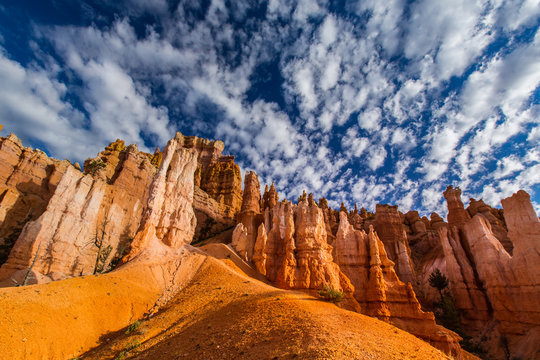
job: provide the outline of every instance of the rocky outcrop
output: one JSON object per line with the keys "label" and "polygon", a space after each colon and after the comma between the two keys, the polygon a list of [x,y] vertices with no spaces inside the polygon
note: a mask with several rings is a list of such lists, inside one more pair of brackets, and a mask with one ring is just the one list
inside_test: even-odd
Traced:
{"label": "rocky outcrop", "polygon": [[[112,261],[117,261],[127,249],[138,228],[148,194],[150,182],[156,170],[146,155],[138,151],[136,146],[130,144],[129,148],[111,146],[92,160],[87,161],[86,176],[71,166],[67,167],[47,205],[46,210],[36,219],[28,222],[18,237],[6,263],[0,269],[0,279],[20,281],[23,275],[33,262],[33,281],[42,281],[55,280],[71,276],[94,273],[97,266],[107,269]],[[88,169],[89,164],[98,161],[102,166]],[[97,256],[104,256],[103,260],[97,261]],[[102,242],[101,248],[97,245],[96,241]]]}
{"label": "rocky outcrop", "polygon": [[530,201],[529,195],[525,191],[520,191],[509,198],[503,200],[504,216],[509,230],[508,234],[514,245],[513,255],[509,254],[494,235],[490,223],[484,216],[477,214],[469,222],[464,225],[464,237],[470,249],[475,268],[481,281],[485,284],[486,291],[493,310],[493,317],[500,322],[499,330],[509,341],[508,345],[512,354],[519,354],[522,348],[531,348],[531,344],[523,344],[523,338],[529,341],[536,341],[535,355],[540,354],[540,347],[538,341],[538,329],[540,325],[540,305],[538,301],[540,288],[540,222]]}
{"label": "rocky outcrop", "polygon": [[493,208],[484,203],[483,199],[477,200],[471,197],[469,205],[466,210],[470,214],[471,218],[477,214],[480,214],[489,221],[493,233],[501,243],[509,254],[512,254],[513,248],[513,244],[508,235],[508,229],[507,229],[504,217],[504,210]]}
{"label": "rocky outcrop", "polygon": [[[449,288],[456,302],[456,306],[461,312],[463,325],[469,329],[479,329],[489,321],[491,317],[491,307],[485,294],[485,290],[475,275],[475,270],[461,244],[459,232],[456,227],[441,227],[438,231],[443,251],[444,261],[438,268],[450,280]],[[429,276],[436,268],[434,267],[425,272],[423,282],[429,285]]]}
{"label": "rocky outcrop", "polygon": [[233,232],[232,241],[231,245],[243,258],[251,260],[254,250],[255,243],[260,225],[264,222],[264,217],[261,211],[261,204],[260,185],[257,174],[252,171],[245,173],[243,199],[241,211],[237,216],[238,225]]}
{"label": "rocky outcrop", "polygon": [[272,208],[278,203],[279,199],[279,195],[273,183],[272,183],[270,187],[270,189],[266,184],[265,189],[263,194],[262,203],[262,210],[266,210],[268,208]]}
{"label": "rocky outcrop", "polygon": [[0,266],[5,262],[23,227],[28,221],[36,219],[43,213],[61,178],[68,168],[73,167],[68,160],[62,161],[50,158],[42,151],[23,147],[19,139],[15,135],[11,134],[6,137],[0,138]]}
{"label": "rocky outcrop", "polygon": [[447,202],[448,210],[447,220],[450,226],[455,226],[459,228],[463,226],[471,218],[469,214],[465,209],[460,197],[461,195],[461,189],[458,187],[454,188],[449,185],[443,195]]}
{"label": "rocky outcrop", "polygon": [[[193,242],[198,243],[222,233],[235,226],[235,219],[228,216],[221,204],[220,204],[204,191],[197,186],[194,187],[193,207],[197,221]],[[227,240],[230,241],[230,236]]]}
{"label": "rocky outcrop", "polygon": [[[195,195],[193,205],[197,221],[194,242],[198,243],[221,234],[234,226],[236,216],[240,210],[242,199],[240,168],[234,163],[234,156],[223,156],[224,145],[222,141],[213,141],[193,136],[184,136],[179,133],[177,135],[183,147],[194,150],[197,155],[197,168],[194,174]],[[230,235],[226,239],[230,240]]]}
{"label": "rocky outcrop", "polygon": [[398,210],[397,205],[393,206],[376,204],[375,229],[383,243],[390,259],[396,264],[396,272],[402,281],[413,283],[415,278],[414,271],[414,267],[411,260],[411,254],[405,229],[403,225],[403,220]]}
{"label": "rocky outcrop", "polygon": [[201,188],[219,203],[224,206],[225,212],[229,217],[234,217],[238,212],[241,206],[242,201],[241,190],[241,174],[238,165],[234,163],[234,156],[225,156],[220,158],[217,162],[211,165],[204,177],[201,178]]}
{"label": "rocky outcrop", "polygon": [[328,201],[324,197],[319,200],[319,206],[322,210],[327,234],[328,241],[331,245],[335,240],[335,235],[337,231],[339,222],[337,220],[339,213],[328,206]]}
{"label": "rocky outcrop", "polygon": [[276,203],[272,208],[265,208],[265,224],[259,226],[254,248],[255,250],[253,260],[257,269],[278,287],[286,289],[309,289],[318,290],[327,285],[351,294],[353,288],[348,280],[333,261],[331,253],[333,248],[327,243],[327,235],[322,211],[314,202],[310,204],[305,200],[296,205],[286,201]]}
{"label": "rocky outcrop", "polygon": [[130,251],[124,261],[128,261],[136,256],[157,238],[158,242],[176,250],[184,245],[191,243],[195,230],[196,220],[192,205],[193,201],[194,185],[193,176],[197,167],[197,161],[198,153],[193,149],[188,149],[183,146],[183,136],[178,132],[175,137],[169,141],[163,152],[163,157],[161,165],[151,184],[148,202],[141,221],[138,232],[133,241]]}
{"label": "rocky outcrop", "polygon": [[255,214],[261,212],[261,202],[260,185],[257,174],[253,171],[246,172],[244,179],[244,186],[242,204],[241,208],[241,212],[244,213],[250,212]]}
{"label": "rocky outcrop", "polygon": [[241,184],[241,175],[239,167],[234,162],[234,156],[226,156],[222,155],[224,145],[222,141],[213,141],[192,136],[182,136],[182,143],[184,147],[195,150],[198,155],[197,160],[198,165],[194,177],[194,183],[218,203],[220,204],[220,209],[221,215],[233,219],[240,209],[242,201]]}
{"label": "rocky outcrop", "polygon": [[423,312],[410,283],[406,284],[399,279],[394,269],[394,264],[388,257],[384,245],[371,226],[368,234],[362,230],[357,230],[349,223],[347,214],[341,211],[339,228],[334,246],[334,253],[335,261],[350,280],[354,287],[354,297],[360,303],[363,313],[391,323],[427,341],[446,352],[458,356],[460,355],[459,336],[437,325],[432,313]]}

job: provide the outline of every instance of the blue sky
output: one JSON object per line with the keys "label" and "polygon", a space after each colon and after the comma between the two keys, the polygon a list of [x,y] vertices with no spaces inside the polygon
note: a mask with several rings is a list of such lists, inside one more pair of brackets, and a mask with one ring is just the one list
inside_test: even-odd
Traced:
{"label": "blue sky", "polygon": [[234,154],[242,170],[256,170],[263,183],[274,181],[282,197],[294,199],[304,190],[328,198],[335,208],[341,201],[373,209],[376,202],[398,204],[403,212],[414,208],[425,214],[435,211],[446,214],[442,193],[448,184],[461,186],[465,202],[469,197],[482,198],[492,206],[519,189],[527,190],[540,210],[540,4],[539,0],[491,1],[457,0],[383,1],[235,1],[213,0],[202,1],[124,0],[0,2],[0,122],[5,125],[3,133],[15,132],[26,145],[43,149],[51,156],[78,161],[93,156],[116,137],[150,151],[165,144],[176,131],[225,141],[225,153]]}

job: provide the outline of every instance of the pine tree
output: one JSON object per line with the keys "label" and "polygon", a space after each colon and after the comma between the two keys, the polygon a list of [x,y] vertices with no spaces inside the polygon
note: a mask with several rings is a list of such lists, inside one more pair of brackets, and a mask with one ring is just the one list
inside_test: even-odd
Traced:
{"label": "pine tree", "polygon": [[429,282],[430,286],[436,288],[439,292],[441,301],[441,303],[443,299],[443,295],[442,291],[446,288],[448,287],[449,282],[447,277],[441,273],[439,269],[437,267],[431,274],[429,278]]}

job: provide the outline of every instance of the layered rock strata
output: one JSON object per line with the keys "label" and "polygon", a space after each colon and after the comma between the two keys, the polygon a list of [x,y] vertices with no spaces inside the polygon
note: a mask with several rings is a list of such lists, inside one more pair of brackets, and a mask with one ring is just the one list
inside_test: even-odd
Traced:
{"label": "layered rock strata", "polygon": [[414,283],[415,276],[414,271],[414,267],[411,260],[411,253],[401,214],[399,213],[397,205],[393,206],[376,204],[375,229],[383,243],[390,259],[396,264],[396,271],[402,281],[407,282]]}
{"label": "layered rock strata", "polygon": [[37,219],[43,213],[61,178],[68,168],[73,167],[69,161],[61,161],[50,158],[42,151],[23,147],[19,139],[15,135],[11,134],[6,137],[0,138],[0,266],[5,262],[23,227],[28,221]]}
{"label": "layered rock strata", "polygon": [[260,192],[260,185],[257,174],[251,171],[245,173],[244,182],[243,200],[241,210],[237,217],[238,224],[233,232],[232,243],[233,248],[239,253],[241,257],[247,260],[251,260],[253,255],[255,243],[260,225],[264,222],[264,217],[261,211],[261,206],[262,200]]}
{"label": "layered rock strata", "polygon": [[169,141],[163,152],[163,157],[161,165],[151,184],[149,198],[137,234],[134,239],[129,253],[123,261],[130,261],[157,239],[158,242],[175,249],[187,244],[191,243],[195,231],[196,219],[193,209],[193,201],[194,185],[193,176],[197,167],[198,152],[193,149],[188,149],[183,146],[183,136],[179,133]]}
{"label": "layered rock strata", "polygon": [[471,197],[469,205],[466,210],[472,218],[477,214],[481,214],[485,219],[489,221],[493,233],[501,243],[505,249],[511,255],[513,251],[513,244],[508,235],[508,231],[504,217],[504,210],[493,208],[484,203],[483,199],[477,200]]}
{"label": "layered rock strata", "polygon": [[[248,231],[248,227],[241,221],[234,231],[232,245],[239,254],[247,261],[252,261],[257,269],[278,287],[286,289],[294,289],[317,290],[321,289],[326,285],[336,289],[351,293],[353,288],[348,280],[333,261],[331,253],[333,248],[327,243],[327,235],[323,212],[312,199],[304,199],[296,205],[286,201],[278,202],[277,192],[273,184],[270,189],[266,189],[263,197],[264,215],[264,222]],[[246,199],[246,214],[252,217],[246,216],[242,220],[254,219],[257,213],[250,210],[256,211],[255,199]],[[245,183],[254,187],[259,181],[250,180]],[[249,189],[246,193],[252,193]],[[254,205],[251,209],[250,203]]]}
{"label": "layered rock strata", "polygon": [[[463,228],[464,238],[470,249],[476,271],[480,280],[485,284],[485,289],[493,310],[493,316],[499,323],[499,331],[507,337],[511,353],[515,356],[529,356],[533,354],[540,355],[540,303],[538,302],[540,289],[540,222],[527,193],[521,190],[512,196],[502,200],[505,220],[508,227],[508,235],[514,246],[512,256],[507,252],[494,234],[489,221],[482,214],[476,214]],[[523,353],[525,349],[529,349],[529,353]]]}
{"label": "layered rock strata", "polygon": [[[60,279],[66,277],[93,273],[98,265],[106,269],[112,260],[123,256],[137,230],[148,195],[150,183],[156,170],[146,155],[138,151],[136,146],[132,145],[126,148],[110,148],[101,153],[93,160],[87,161],[87,165],[100,162],[101,166],[86,168],[86,175],[71,166],[67,167],[47,205],[46,210],[37,218],[26,224],[11,251],[8,260],[0,269],[0,280],[11,279],[19,282],[22,276],[32,264],[33,275],[32,280],[37,282]],[[99,256],[105,256],[101,261],[95,260]],[[101,242],[101,248],[97,246],[96,240]]]}
{"label": "layered rock strata", "polygon": [[387,255],[384,244],[371,226],[368,233],[362,230],[357,230],[350,224],[346,213],[341,212],[339,227],[334,245],[334,255],[335,261],[350,280],[354,287],[354,297],[360,303],[363,313],[391,323],[427,341],[446,352],[460,357],[459,336],[435,324],[435,319],[432,313],[423,312],[410,283],[406,284],[399,279],[394,269],[394,264]]}
{"label": "layered rock strata", "polygon": [[[235,225],[235,218],[239,211],[242,203],[241,176],[239,167],[234,163],[234,156],[221,155],[225,147],[222,141],[213,141],[193,136],[178,135],[183,147],[197,151],[197,166],[194,176],[194,201],[193,206],[197,220],[194,242],[198,243],[215,236],[223,233]],[[230,236],[226,239],[230,241]]]}
{"label": "layered rock strata", "polygon": [[[192,136],[182,136],[182,143],[184,147],[194,149],[198,155],[197,159],[198,165],[194,177],[194,183],[204,191],[220,205],[219,211],[224,216],[233,219],[240,209],[242,201],[241,184],[241,175],[239,167],[234,162],[234,156],[226,156],[222,155],[224,144],[220,141],[212,141]],[[201,206],[194,205],[200,208]]]}

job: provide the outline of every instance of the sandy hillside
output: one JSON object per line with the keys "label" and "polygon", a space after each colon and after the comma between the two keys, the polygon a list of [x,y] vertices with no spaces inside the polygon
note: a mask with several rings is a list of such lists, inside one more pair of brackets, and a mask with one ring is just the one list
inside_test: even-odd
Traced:
{"label": "sandy hillside", "polygon": [[126,335],[126,330],[103,336],[104,343],[99,347],[81,356],[80,359],[328,359],[447,359],[443,354],[418,338],[378,320],[341,309],[330,303],[320,301],[301,292],[280,290],[246,275],[242,261],[224,245],[216,244],[205,249],[223,260],[208,257],[188,285],[161,311],[149,320],[143,320],[137,329]]}

